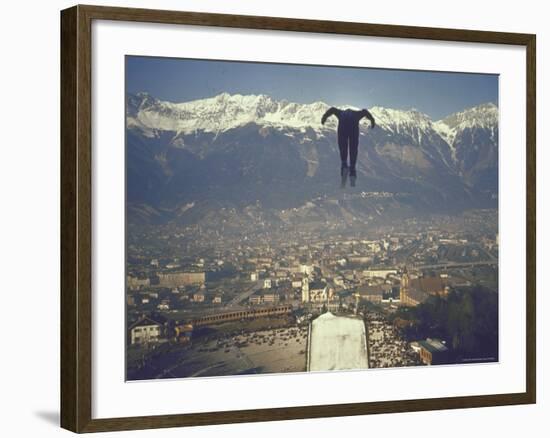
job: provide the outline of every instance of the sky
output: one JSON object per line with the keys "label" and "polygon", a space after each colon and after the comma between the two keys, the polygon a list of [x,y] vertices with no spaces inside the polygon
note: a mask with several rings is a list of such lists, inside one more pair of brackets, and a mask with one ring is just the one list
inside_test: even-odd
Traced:
{"label": "sky", "polygon": [[322,101],[332,106],[342,106],[349,105],[361,108],[377,106],[399,109],[416,109],[437,120],[455,112],[483,103],[491,102],[498,105],[498,75],[385,69],[246,62],[126,56],[126,89],[128,93],[147,92],[160,100],[179,102],[211,97],[224,92],[232,94],[266,94],[277,100],[285,99],[292,102],[307,103]]}

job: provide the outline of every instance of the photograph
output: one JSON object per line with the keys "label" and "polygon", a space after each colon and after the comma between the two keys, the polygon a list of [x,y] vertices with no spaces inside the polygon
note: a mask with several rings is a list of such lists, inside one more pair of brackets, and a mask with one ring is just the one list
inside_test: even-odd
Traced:
{"label": "photograph", "polygon": [[499,362],[499,74],[176,58],[126,55],[125,64],[125,136],[126,226],[125,351],[126,381],[264,374],[390,369],[398,367],[459,366]]}
{"label": "photograph", "polygon": [[545,250],[550,247],[550,202],[548,198],[545,108],[550,108],[549,61],[550,27],[543,3],[530,0],[510,9],[498,2],[463,1],[458,8],[400,0],[375,4],[344,0],[338,2],[145,0],[79,3],[33,1],[6,3],[2,33],[7,61],[3,76],[2,235],[3,292],[8,309],[4,314],[2,406],[1,436],[52,438],[98,433],[100,438],[148,437],[223,438],[339,437],[346,435],[417,438],[436,431],[448,438],[540,436],[549,427],[550,379],[539,378],[549,361],[550,324],[545,324]]}

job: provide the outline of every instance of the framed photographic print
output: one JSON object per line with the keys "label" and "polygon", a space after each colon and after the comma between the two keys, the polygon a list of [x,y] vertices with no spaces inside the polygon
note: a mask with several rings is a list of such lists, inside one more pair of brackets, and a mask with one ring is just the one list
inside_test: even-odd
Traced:
{"label": "framed photographic print", "polygon": [[525,34],[87,6],[76,6],[61,12],[61,262],[61,427],[77,432],[137,429],[535,403],[536,370],[535,333],[535,35]]}

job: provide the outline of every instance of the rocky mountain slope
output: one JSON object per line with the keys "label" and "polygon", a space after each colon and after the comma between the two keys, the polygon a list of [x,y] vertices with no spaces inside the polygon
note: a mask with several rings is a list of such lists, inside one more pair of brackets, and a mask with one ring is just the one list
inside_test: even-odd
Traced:
{"label": "rocky mountain slope", "polygon": [[[361,123],[357,186],[344,194],[339,185],[339,159],[336,138],[336,119],[331,117],[323,127],[319,121],[329,106],[322,102],[303,104],[275,100],[266,95],[231,95],[224,93],[210,98],[181,103],[164,102],[146,93],[127,96],[127,192],[129,219],[137,221],[174,221],[193,222],[211,214],[220,214],[222,208],[235,208],[246,216],[246,209],[261,207],[265,214],[285,217],[284,211],[297,211],[310,203],[315,205],[315,216],[331,218],[332,203],[354,202],[348,215],[359,220],[377,213],[382,205],[396,212],[461,210],[466,208],[495,206],[498,187],[498,108],[492,104],[485,104],[451,115],[440,121],[433,121],[426,115],[414,110],[407,111],[378,107],[369,108],[378,123],[372,130],[366,120]],[[342,213],[339,209],[335,219],[340,220]],[[378,198],[372,193],[382,193]]]}

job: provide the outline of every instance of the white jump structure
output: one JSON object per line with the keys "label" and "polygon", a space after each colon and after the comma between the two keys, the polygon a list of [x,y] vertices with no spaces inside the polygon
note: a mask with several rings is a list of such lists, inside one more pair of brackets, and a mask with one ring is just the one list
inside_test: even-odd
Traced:
{"label": "white jump structure", "polygon": [[306,366],[307,371],[322,371],[356,369],[368,369],[368,356],[366,330],[363,319],[351,316],[336,316],[328,311],[311,322],[309,326]]}

